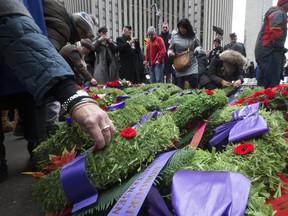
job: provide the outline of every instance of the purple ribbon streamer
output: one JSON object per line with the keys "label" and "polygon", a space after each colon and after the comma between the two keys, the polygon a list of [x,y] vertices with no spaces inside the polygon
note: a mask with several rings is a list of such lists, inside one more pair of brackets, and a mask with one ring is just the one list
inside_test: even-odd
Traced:
{"label": "purple ribbon streamer", "polygon": [[177,109],[179,107],[177,106],[172,106],[165,109],[167,111],[173,111]]}
{"label": "purple ribbon streamer", "polygon": [[243,86],[237,90],[234,94],[230,96],[229,101],[228,103],[231,104],[235,102],[235,98],[242,92],[245,90],[245,86],[244,88]]}
{"label": "purple ribbon streamer", "polygon": [[177,216],[195,215],[232,216],[243,216],[246,209],[246,207],[250,189],[251,180],[239,173],[229,172],[213,172],[195,171],[181,170],[174,173],[172,185],[172,204]]}
{"label": "purple ribbon streamer", "polygon": [[117,96],[116,98],[116,101],[120,101],[119,102],[123,100],[127,100],[125,99],[130,98],[132,97],[129,95],[125,95],[121,96]]}
{"label": "purple ribbon streamer", "polygon": [[157,189],[153,186],[152,186],[148,194],[147,198],[149,202],[150,206],[148,210],[148,212],[149,216],[173,216],[173,215],[169,210],[161,195]]}
{"label": "purple ribbon streamer", "polygon": [[60,172],[60,178],[63,190],[66,197],[69,202],[73,204],[72,213],[87,206],[96,202],[98,197],[98,193],[91,184],[87,175],[85,165],[85,160],[87,153],[85,155],[79,156],[63,167]]}
{"label": "purple ribbon streamer", "polygon": [[111,104],[107,109],[107,111],[113,111],[117,109],[120,109],[125,107],[125,102],[124,101],[119,103],[113,104]]}
{"label": "purple ribbon streamer", "polygon": [[109,213],[108,216],[112,216],[119,215],[119,216],[126,215],[137,215],[154,181],[159,173],[165,165],[169,159],[175,152],[176,150],[167,152],[160,155],[151,163],[137,179],[128,189],[121,197]]}
{"label": "purple ribbon streamer", "polygon": [[152,112],[143,116],[140,121],[140,122],[133,126],[132,128],[135,129],[139,128],[142,124],[144,124],[151,118],[156,118],[156,117],[161,115],[161,112],[159,112],[155,110],[155,111]]}

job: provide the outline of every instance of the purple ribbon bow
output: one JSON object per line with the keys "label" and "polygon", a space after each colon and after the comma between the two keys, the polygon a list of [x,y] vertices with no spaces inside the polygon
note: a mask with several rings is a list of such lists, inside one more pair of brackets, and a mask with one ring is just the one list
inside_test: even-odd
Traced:
{"label": "purple ribbon bow", "polygon": [[176,172],[173,177],[172,190],[172,205],[177,216],[197,215],[230,216],[243,216],[245,211],[249,194],[251,181],[246,177],[240,173],[228,172],[213,172],[195,171],[181,170]]}
{"label": "purple ribbon bow", "polygon": [[260,103],[256,103],[251,105],[246,106],[236,111],[232,114],[234,121],[223,124],[217,127],[213,130],[214,134],[213,138],[210,141],[210,147],[218,145],[221,151],[222,145],[226,144],[229,142],[236,142],[257,136],[265,133],[269,131],[269,128],[266,122],[262,116],[256,115],[260,107]]}

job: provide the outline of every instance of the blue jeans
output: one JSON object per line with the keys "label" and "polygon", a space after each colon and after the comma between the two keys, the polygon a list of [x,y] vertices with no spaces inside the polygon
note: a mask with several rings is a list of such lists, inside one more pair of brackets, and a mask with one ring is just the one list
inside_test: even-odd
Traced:
{"label": "blue jeans", "polygon": [[283,69],[284,71],[283,64],[284,56],[283,52],[278,52],[274,51],[269,55],[263,58],[259,59],[257,59],[257,63],[259,68],[257,76],[258,80],[258,85],[260,86],[264,86],[264,88],[273,87],[277,86],[280,82],[281,75],[282,77],[283,75]]}
{"label": "blue jeans", "polygon": [[156,83],[163,82],[163,77],[164,63],[159,63],[161,64],[155,64],[157,65],[150,66],[149,70],[150,82],[151,83]]}

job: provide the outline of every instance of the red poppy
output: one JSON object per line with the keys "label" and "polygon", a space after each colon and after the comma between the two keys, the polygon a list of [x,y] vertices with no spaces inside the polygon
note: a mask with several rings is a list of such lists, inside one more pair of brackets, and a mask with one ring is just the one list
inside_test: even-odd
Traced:
{"label": "red poppy", "polygon": [[257,97],[263,95],[265,93],[258,91],[254,93],[253,96],[253,97]]}
{"label": "red poppy", "polygon": [[265,98],[264,97],[261,101],[266,108],[269,104],[269,100]]}
{"label": "red poppy", "polygon": [[276,94],[276,92],[271,92],[273,91],[269,92],[266,94],[268,98],[268,99],[272,99],[275,98]]}
{"label": "red poppy", "polygon": [[234,148],[234,152],[237,154],[241,155],[245,155],[253,151],[254,149],[254,145],[251,143],[243,143],[245,144],[240,144],[240,145]]}
{"label": "red poppy", "polygon": [[95,100],[98,100],[96,99],[101,98],[96,94],[95,94],[91,97]]}
{"label": "red poppy", "polygon": [[111,87],[117,87],[122,83],[118,80],[114,80],[116,81],[107,82],[106,85],[106,86]]}
{"label": "red poppy", "polygon": [[132,128],[127,128],[123,130],[120,132],[120,134],[121,136],[127,138],[131,138],[135,136],[136,136],[136,130],[135,130]]}
{"label": "red poppy", "polygon": [[288,97],[288,91],[286,90],[285,90],[282,92],[283,96]]}
{"label": "red poppy", "polygon": [[207,89],[206,91],[205,89],[205,93],[208,95],[213,95],[215,93],[211,90]]}
{"label": "red poppy", "polygon": [[269,93],[272,91],[272,88],[268,88],[264,90],[264,94],[268,94]]}
{"label": "red poppy", "polygon": [[248,103],[248,105],[255,104],[257,102],[254,100],[249,100]]}

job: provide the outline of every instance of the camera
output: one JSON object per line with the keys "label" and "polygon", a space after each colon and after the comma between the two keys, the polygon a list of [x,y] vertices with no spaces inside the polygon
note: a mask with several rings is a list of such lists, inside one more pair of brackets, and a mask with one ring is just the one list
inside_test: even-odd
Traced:
{"label": "camera", "polygon": [[221,36],[223,36],[224,31],[223,30],[222,28],[215,26],[213,26],[213,31],[217,32],[215,33]]}

